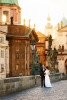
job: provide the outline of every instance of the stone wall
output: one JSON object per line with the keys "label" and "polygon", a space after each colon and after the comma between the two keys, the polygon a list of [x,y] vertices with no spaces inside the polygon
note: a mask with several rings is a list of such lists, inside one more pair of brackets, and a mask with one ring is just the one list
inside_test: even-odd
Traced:
{"label": "stone wall", "polygon": [[[63,73],[57,73],[55,74],[50,74],[50,79],[51,83],[54,82],[62,80],[66,80],[67,79],[67,75],[66,75]],[[40,77],[38,74],[36,77],[35,75],[35,80],[36,86],[39,86],[41,84]]]}
{"label": "stone wall", "polygon": [[0,79],[0,96],[6,95],[11,93],[23,90],[34,87],[35,85],[35,77],[33,76],[25,76],[21,77],[15,77],[3,79]]}
{"label": "stone wall", "polygon": [[[0,96],[2,96],[12,93],[24,90],[30,88],[37,86],[39,86],[41,83],[40,79],[41,81],[41,79],[39,75],[35,76],[26,76],[18,77],[14,77],[10,78],[0,79]],[[63,79],[67,79],[67,76],[62,73],[59,73],[55,74],[51,74],[50,76],[51,82],[53,82],[58,81]]]}

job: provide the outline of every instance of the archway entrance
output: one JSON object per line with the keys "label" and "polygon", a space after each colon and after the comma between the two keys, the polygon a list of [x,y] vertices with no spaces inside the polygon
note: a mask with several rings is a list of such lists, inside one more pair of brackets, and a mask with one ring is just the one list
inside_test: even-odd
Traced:
{"label": "archway entrance", "polygon": [[67,75],[67,60],[66,58],[65,63],[66,73]]}

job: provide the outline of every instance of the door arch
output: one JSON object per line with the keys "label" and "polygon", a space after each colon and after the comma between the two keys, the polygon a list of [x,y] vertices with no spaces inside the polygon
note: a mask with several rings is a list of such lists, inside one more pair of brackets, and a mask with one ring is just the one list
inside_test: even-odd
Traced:
{"label": "door arch", "polygon": [[66,73],[67,75],[67,60],[66,58],[65,63]]}

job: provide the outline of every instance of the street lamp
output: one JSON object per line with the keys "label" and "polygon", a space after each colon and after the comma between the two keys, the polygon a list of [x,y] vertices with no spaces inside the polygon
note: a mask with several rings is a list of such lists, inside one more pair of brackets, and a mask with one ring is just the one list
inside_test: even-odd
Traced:
{"label": "street lamp", "polygon": [[30,45],[32,52],[32,65],[34,61],[33,62],[33,57],[35,49],[36,43],[34,41],[33,39],[30,44]]}

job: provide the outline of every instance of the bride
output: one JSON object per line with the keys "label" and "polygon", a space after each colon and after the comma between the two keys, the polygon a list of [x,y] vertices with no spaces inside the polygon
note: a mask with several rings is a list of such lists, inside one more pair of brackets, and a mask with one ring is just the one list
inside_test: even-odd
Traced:
{"label": "bride", "polygon": [[49,76],[50,72],[49,74],[48,66],[46,66],[45,77],[45,87],[52,87]]}

